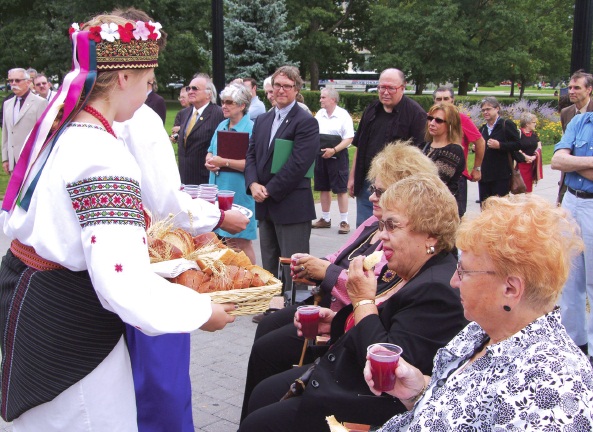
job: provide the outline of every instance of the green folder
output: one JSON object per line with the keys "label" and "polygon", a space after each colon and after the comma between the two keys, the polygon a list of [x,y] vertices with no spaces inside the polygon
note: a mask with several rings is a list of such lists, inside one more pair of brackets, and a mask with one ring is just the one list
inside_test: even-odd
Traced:
{"label": "green folder", "polygon": [[[276,138],[275,141],[274,154],[273,152],[271,172],[273,174],[277,174],[287,161],[291,154],[293,149],[294,142],[290,140]],[[305,175],[306,178],[313,178],[314,172],[314,161],[313,163]]]}

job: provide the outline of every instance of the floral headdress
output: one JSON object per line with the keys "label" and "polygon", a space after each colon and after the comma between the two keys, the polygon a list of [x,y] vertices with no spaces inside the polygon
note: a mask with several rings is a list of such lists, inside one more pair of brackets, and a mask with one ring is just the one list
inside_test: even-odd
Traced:
{"label": "floral headdress", "polygon": [[[148,68],[158,66],[158,46],[156,41],[162,37],[160,31],[162,27],[160,23],[136,21],[135,25],[127,22],[124,26],[113,23],[105,23],[100,26],[94,26],[87,29],[89,38],[96,43],[96,58],[98,71],[134,68]],[[70,36],[80,31],[80,24],[73,23],[70,29]]]}
{"label": "floral headdress", "polygon": [[[69,31],[72,42],[72,69],[65,77],[62,85],[59,90],[35,125],[24,146],[11,177],[2,205],[2,210],[11,211],[16,203],[26,211],[29,207],[34,190],[47,160],[57,140],[66,127],[84,106],[96,81],[98,71],[157,67],[158,63],[158,48],[157,41],[161,36],[159,23],[137,21],[135,25],[129,22],[123,26],[112,23],[81,30],[79,24],[73,24]],[[62,110],[58,126],[54,129],[54,122],[60,114]]]}

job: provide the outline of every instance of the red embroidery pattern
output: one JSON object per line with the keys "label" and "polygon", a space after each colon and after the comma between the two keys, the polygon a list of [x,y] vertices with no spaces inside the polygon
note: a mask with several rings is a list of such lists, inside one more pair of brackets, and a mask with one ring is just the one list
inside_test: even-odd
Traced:
{"label": "red embroidery pattern", "polygon": [[91,244],[95,244],[96,242],[96,236],[94,235],[92,235],[91,240]]}
{"label": "red embroidery pattern", "polygon": [[115,267],[115,271],[118,272],[122,272],[123,270],[123,266],[120,264],[116,264]]}
{"label": "red embroidery pattern", "polygon": [[130,178],[117,176],[103,176],[89,178],[73,183],[69,183],[66,187],[71,199],[74,210],[78,217],[81,227],[104,224],[134,225],[145,229],[145,224],[139,184],[136,180]]}
{"label": "red embroidery pattern", "polygon": [[146,238],[144,237],[141,239],[143,240],[143,244],[146,244]]}

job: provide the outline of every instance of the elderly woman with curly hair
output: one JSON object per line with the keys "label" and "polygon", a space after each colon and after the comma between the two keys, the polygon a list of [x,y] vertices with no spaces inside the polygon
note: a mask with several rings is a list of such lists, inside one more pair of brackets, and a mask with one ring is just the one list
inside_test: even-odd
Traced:
{"label": "elderly woman with curly hair", "polygon": [[[258,384],[251,395],[248,410],[249,414],[240,425],[240,432],[253,431],[315,431],[326,430],[325,416],[333,414],[340,420],[358,423],[382,423],[397,413],[405,411],[405,406],[393,398],[372,396],[362,376],[367,347],[373,343],[386,342],[398,344],[403,348],[403,357],[426,372],[430,371],[435,353],[466,325],[457,291],[452,289],[449,283],[458,262],[451,253],[459,220],[456,201],[448,189],[436,175],[422,174],[408,177],[390,186],[381,196],[382,217],[378,224],[388,269],[401,277],[401,281],[383,293],[377,294],[377,278],[372,272],[363,270],[363,256],[356,257],[349,266],[347,289],[352,304],[336,313],[328,309],[321,309],[318,334],[331,334],[330,347],[310,374],[308,382],[301,395],[278,402],[295,379],[299,379],[308,367],[295,368],[270,377]],[[295,321],[300,334],[301,325],[296,314]]]}
{"label": "elderly woman with curly hair", "polygon": [[[367,256],[377,250],[382,250],[381,233],[378,228],[382,213],[380,202],[381,195],[389,186],[404,178],[414,174],[437,175],[437,167],[410,141],[397,141],[386,147],[374,157],[367,177],[371,185],[371,194],[369,199],[373,207],[373,215],[361,224],[340,249],[324,258],[320,258],[307,254],[293,254],[295,276],[311,278],[319,282],[320,305],[327,308],[324,313],[335,313],[351,303],[346,288],[348,278],[348,268],[352,260],[358,256]],[[250,355],[247,372],[242,413],[242,420],[247,414],[248,402],[254,387],[266,378],[290,369],[299,360],[305,339],[298,335],[293,323],[293,319],[298,305],[293,305],[268,315],[259,323]],[[377,289],[378,293],[388,289],[398,282],[396,274],[385,266],[387,262],[384,256],[374,269],[374,273],[377,278]],[[328,350],[326,346],[311,346],[306,352],[305,363],[311,362]],[[313,303],[312,298],[305,303]]]}
{"label": "elderly woman with curly hair", "polygon": [[[385,432],[407,430],[414,431],[461,430],[468,431],[501,430],[590,431],[593,427],[593,372],[588,360],[567,334],[561,323],[556,301],[568,274],[572,256],[584,247],[575,224],[569,220],[565,211],[537,196],[525,195],[506,198],[490,198],[484,203],[483,212],[474,219],[465,219],[459,230],[457,245],[463,253],[456,272],[450,280],[454,288],[459,289],[466,318],[473,321],[444,348],[437,352],[431,377],[401,359],[396,370],[396,386],[389,394],[403,402],[409,411],[388,421],[381,430]],[[374,392],[370,366],[368,361],[364,373],[370,389]]]}

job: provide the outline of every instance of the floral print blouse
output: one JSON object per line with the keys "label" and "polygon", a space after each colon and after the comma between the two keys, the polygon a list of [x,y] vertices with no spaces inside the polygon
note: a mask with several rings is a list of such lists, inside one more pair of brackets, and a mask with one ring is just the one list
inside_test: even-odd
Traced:
{"label": "floral print blouse", "polygon": [[472,322],[445,347],[437,352],[430,384],[424,396],[409,412],[393,417],[379,430],[384,432],[399,431],[460,431],[485,432],[530,430],[535,431],[593,431],[592,409],[593,405],[593,371],[587,358],[570,339],[560,321],[559,308],[555,310],[539,318],[511,337],[499,343],[487,347],[485,355],[456,373],[487,340],[488,336],[477,323]]}

